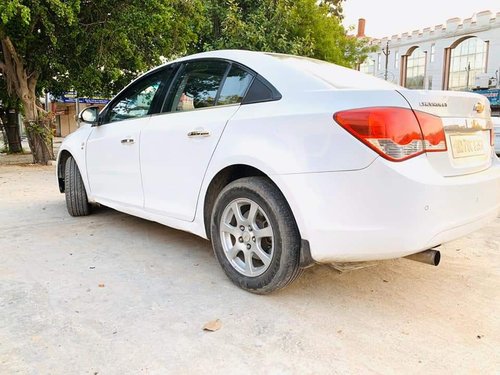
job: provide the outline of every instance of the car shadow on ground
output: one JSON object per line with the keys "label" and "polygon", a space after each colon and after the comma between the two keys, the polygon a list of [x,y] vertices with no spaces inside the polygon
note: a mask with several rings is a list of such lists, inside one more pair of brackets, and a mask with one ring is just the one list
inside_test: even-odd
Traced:
{"label": "car shadow on ground", "polygon": [[[340,273],[328,265],[317,265],[305,270],[299,279],[290,286],[267,297],[274,299],[283,299],[294,298],[299,294],[320,299],[334,300],[340,298],[352,299],[359,306],[363,300],[371,300],[375,295],[379,297],[387,292],[418,293],[419,284],[425,289],[430,282],[444,283],[448,281],[441,277],[437,268],[403,259],[398,259],[379,262],[367,268]],[[107,229],[104,235],[114,232],[133,233],[141,252],[150,252],[156,256],[164,252],[168,251],[172,257],[188,256],[191,261],[191,271],[185,268],[184,272],[203,272],[209,275],[218,275],[217,280],[223,272],[213,254],[210,242],[195,235],[181,231],[119,212],[104,206],[93,207],[93,214],[84,220],[92,220],[91,227],[96,228],[97,223],[103,220]],[[223,276],[223,281],[232,287],[231,282]],[[439,293],[439,288],[434,288],[434,293]],[[147,242],[148,246],[142,246],[143,242]],[[121,247],[119,241],[116,246]],[[182,266],[189,267],[189,263]]]}

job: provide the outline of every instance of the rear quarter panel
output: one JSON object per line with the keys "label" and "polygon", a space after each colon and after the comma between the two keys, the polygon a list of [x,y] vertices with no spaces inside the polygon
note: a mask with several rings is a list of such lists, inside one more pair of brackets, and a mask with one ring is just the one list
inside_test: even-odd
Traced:
{"label": "rear quarter panel", "polygon": [[378,156],[375,152],[368,148],[333,121],[333,114],[341,110],[374,106],[385,106],[408,107],[408,103],[394,90],[367,91],[357,90],[326,90],[324,91],[311,91],[293,96],[289,95],[278,101],[254,104],[242,105],[227,125],[210,163],[202,186],[198,205],[197,220],[201,222],[203,215],[203,204],[209,184],[219,171],[231,165],[242,164],[251,166],[260,170],[271,178],[284,194],[291,207],[302,233],[304,227],[298,202],[302,197],[296,196],[293,186],[283,186],[283,180],[278,175],[320,173],[324,172],[361,170],[369,166]]}
{"label": "rear quarter panel", "polygon": [[333,119],[334,113],[347,109],[377,106],[387,106],[408,107],[407,102],[394,90],[366,91],[325,90],[327,91],[313,91],[286,97],[278,101],[254,104],[243,105],[228,123],[209,167],[208,176],[231,164],[243,163],[261,169],[271,175],[278,174],[313,173],[364,169],[378,156],[375,152],[365,146],[337,124]]}

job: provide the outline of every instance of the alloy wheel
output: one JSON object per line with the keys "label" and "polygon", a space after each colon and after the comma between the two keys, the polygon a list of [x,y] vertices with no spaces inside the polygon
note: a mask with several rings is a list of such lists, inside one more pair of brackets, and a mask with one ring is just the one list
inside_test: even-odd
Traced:
{"label": "alloy wheel", "polygon": [[220,224],[220,236],[225,256],[229,261],[233,268],[243,275],[250,277],[256,277],[263,274],[269,268],[274,252],[274,238],[273,229],[271,223],[262,207],[255,202],[249,199],[236,199],[228,204],[222,213]]}

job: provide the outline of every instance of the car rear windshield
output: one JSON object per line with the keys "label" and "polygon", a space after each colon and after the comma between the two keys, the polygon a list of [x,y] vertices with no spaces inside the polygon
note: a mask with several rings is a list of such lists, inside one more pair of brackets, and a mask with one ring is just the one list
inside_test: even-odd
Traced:
{"label": "car rear windshield", "polygon": [[338,89],[387,89],[392,90],[400,88],[399,86],[367,74],[323,61],[309,58],[289,55],[269,53],[269,55],[282,61],[295,69],[315,77]]}

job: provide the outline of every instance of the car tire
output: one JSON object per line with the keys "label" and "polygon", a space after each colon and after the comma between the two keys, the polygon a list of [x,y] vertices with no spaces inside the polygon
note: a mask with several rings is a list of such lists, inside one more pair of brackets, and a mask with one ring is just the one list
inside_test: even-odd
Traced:
{"label": "car tire", "polygon": [[79,169],[73,157],[69,157],[66,161],[65,168],[65,190],[66,206],[69,214],[74,217],[85,216],[90,214],[90,206],[88,200],[87,195]]}
{"label": "car tire", "polygon": [[290,208],[283,195],[275,185],[265,177],[250,177],[239,179],[229,184],[221,191],[216,200],[211,218],[211,236],[214,253],[224,271],[232,282],[243,289],[256,294],[266,294],[282,288],[290,284],[301,274],[300,261],[300,251],[301,237],[296,223]]}

